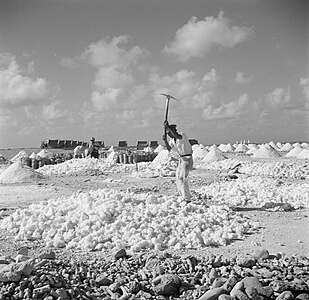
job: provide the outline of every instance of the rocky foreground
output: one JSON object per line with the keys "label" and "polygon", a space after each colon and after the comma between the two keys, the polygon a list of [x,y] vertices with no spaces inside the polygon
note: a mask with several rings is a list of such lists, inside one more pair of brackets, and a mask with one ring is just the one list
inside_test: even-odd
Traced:
{"label": "rocky foreground", "polygon": [[57,257],[56,251],[46,250],[30,258],[27,246],[19,248],[15,258],[9,257],[0,257],[0,299],[104,299],[172,299],[227,300],[231,299],[244,300],[252,299],[257,300],[271,299],[282,300],[297,299],[302,300],[309,299],[309,259],[305,257],[287,256],[281,253],[273,255],[265,249],[258,249],[252,253],[227,259],[220,255],[211,255],[201,258],[190,255],[179,256],[163,252],[158,253],[150,252],[129,256],[124,249],[119,249],[112,257],[108,258],[81,256],[79,260],[72,260],[65,257]]}

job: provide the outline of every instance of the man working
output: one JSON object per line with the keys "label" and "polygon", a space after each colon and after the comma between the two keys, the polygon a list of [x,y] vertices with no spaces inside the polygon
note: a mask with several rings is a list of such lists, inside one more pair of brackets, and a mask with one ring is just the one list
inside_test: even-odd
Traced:
{"label": "man working", "polygon": [[88,148],[89,153],[88,156],[89,154],[92,159],[92,157],[95,158],[99,158],[99,155],[98,148],[95,144],[95,139],[96,138],[92,137],[89,144],[89,150]]}
{"label": "man working", "polygon": [[172,148],[167,140],[167,133],[174,141],[176,150],[179,155],[179,160],[176,172],[176,183],[177,189],[183,199],[187,201],[190,201],[191,194],[189,188],[188,180],[187,179],[189,172],[193,167],[192,148],[190,143],[185,133],[177,133],[177,125],[173,124],[169,125],[168,121],[164,121],[165,133],[163,136],[163,139],[165,143],[167,149],[169,152]]}

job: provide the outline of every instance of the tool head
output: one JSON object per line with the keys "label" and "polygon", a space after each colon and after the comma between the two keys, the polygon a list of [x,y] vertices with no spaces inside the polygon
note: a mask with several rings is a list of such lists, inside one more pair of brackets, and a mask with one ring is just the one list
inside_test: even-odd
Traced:
{"label": "tool head", "polygon": [[174,97],[170,95],[161,93],[160,95],[161,95],[165,96],[168,100],[172,99],[178,101],[180,101]]}

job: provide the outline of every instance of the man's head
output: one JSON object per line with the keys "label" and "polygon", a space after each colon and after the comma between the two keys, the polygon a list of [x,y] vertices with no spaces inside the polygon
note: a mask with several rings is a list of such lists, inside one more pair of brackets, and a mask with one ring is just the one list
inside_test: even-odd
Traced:
{"label": "man's head", "polygon": [[94,142],[95,140],[95,138],[93,136],[90,141]]}

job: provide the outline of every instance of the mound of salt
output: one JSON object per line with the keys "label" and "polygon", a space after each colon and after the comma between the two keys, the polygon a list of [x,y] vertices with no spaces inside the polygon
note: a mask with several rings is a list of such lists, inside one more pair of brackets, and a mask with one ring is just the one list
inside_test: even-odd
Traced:
{"label": "mound of salt", "polygon": [[309,159],[309,149],[303,149],[297,156],[298,159]]}
{"label": "mound of salt", "polygon": [[303,142],[302,144],[301,142],[301,147],[303,148],[307,148],[309,145],[307,142]]}
{"label": "mound of salt", "polygon": [[289,151],[293,149],[293,147],[290,143],[286,143],[278,150],[281,151]]}
{"label": "mound of salt", "polygon": [[164,151],[165,147],[161,145],[157,146],[157,148],[153,151],[156,153],[160,153],[163,149]]}
{"label": "mound of salt", "polygon": [[29,156],[25,150],[22,150],[11,159],[10,158],[11,163],[12,161],[13,163],[18,161],[29,157]]}
{"label": "mound of salt", "polygon": [[295,147],[288,152],[285,156],[286,157],[297,157],[303,149],[299,146],[297,146]]}
{"label": "mound of salt", "polygon": [[273,148],[269,144],[267,148],[265,145],[261,145],[259,149],[254,153],[252,157],[257,158],[272,158],[281,157],[280,153]]}
{"label": "mound of salt", "polygon": [[165,150],[160,151],[153,161],[152,160],[152,164],[156,166],[159,165],[165,165],[169,163],[170,159],[170,154],[168,150],[164,149]]}
{"label": "mound of salt", "polygon": [[17,161],[11,165],[0,174],[0,183],[7,183],[5,184],[14,183],[24,183],[31,182],[37,180],[44,179],[45,177],[41,174],[33,169],[23,165],[21,161],[19,160]]}
{"label": "mound of salt", "polygon": [[37,153],[37,156],[41,158],[50,158],[52,155],[53,154],[44,149],[41,150],[41,151]]}
{"label": "mound of salt", "polygon": [[219,150],[214,148],[214,149],[209,151],[209,152],[202,160],[203,163],[206,163],[218,161],[223,160],[228,158]]}
{"label": "mound of salt", "polygon": [[233,151],[238,152],[246,152],[249,148],[244,144],[239,144],[235,150]]}
{"label": "mound of salt", "polygon": [[114,152],[115,150],[114,151],[114,146],[111,146],[108,150],[107,152]]}
{"label": "mound of salt", "polygon": [[146,147],[142,150],[145,152],[153,152],[153,149],[152,148],[148,146],[149,147]]}
{"label": "mound of salt", "polygon": [[115,164],[117,162],[118,154],[114,151],[110,152],[110,153],[105,160],[106,163],[110,163]]}
{"label": "mound of salt", "polygon": [[197,147],[194,148],[196,149],[194,149],[192,154],[193,160],[200,160],[204,158],[209,152],[208,151],[205,147],[201,146]]}

